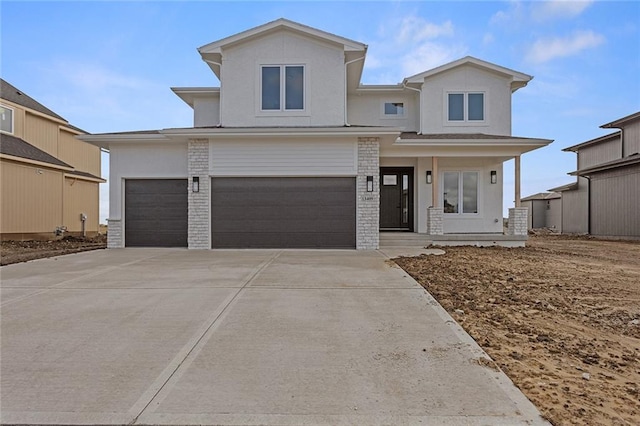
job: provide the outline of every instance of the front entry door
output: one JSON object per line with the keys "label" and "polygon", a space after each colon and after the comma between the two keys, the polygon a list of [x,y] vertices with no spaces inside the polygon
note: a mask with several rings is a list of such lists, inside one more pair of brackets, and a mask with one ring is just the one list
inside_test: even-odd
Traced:
{"label": "front entry door", "polygon": [[380,230],[413,231],[413,168],[380,168]]}

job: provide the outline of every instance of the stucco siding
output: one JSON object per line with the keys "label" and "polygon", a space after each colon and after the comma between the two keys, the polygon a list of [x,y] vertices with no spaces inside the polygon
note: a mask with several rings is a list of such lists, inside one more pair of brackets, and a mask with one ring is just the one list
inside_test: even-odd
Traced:
{"label": "stucco siding", "polygon": [[[398,127],[405,131],[418,131],[418,96],[417,92],[403,93],[392,92],[387,94],[383,93],[364,93],[350,94],[347,99],[348,105],[348,123],[354,125],[381,126],[387,126]],[[404,116],[385,116],[383,109],[385,102],[402,102],[404,105]]]}
{"label": "stucco siding", "polygon": [[[438,158],[439,176],[439,201],[441,207],[443,202],[444,180],[443,172],[448,171],[478,171],[478,214],[443,214],[443,225],[444,233],[473,233],[477,232],[494,233],[503,233],[503,220],[502,203],[503,195],[502,184],[503,166],[501,161],[490,158]],[[498,183],[490,184],[490,170],[496,170],[498,174]]]}
{"label": "stucco siding", "polygon": [[[424,133],[481,133],[501,135],[511,135],[511,91],[509,78],[499,74],[483,70],[470,65],[465,65],[441,74],[426,78],[423,87],[423,97],[422,120]],[[484,92],[484,110],[485,118],[482,123],[447,122],[447,92]]]}
{"label": "stucco siding", "polygon": [[622,150],[621,141],[619,136],[608,141],[587,146],[578,150],[578,165],[579,169],[584,169],[592,166],[621,158]]}
{"label": "stucco siding", "polygon": [[562,233],[574,233],[583,234],[588,233],[588,181],[584,178],[578,178],[579,186],[578,190],[566,191],[562,192]]}
{"label": "stucco siding", "polygon": [[129,146],[121,145],[115,145],[110,148],[110,189],[109,220],[121,220],[123,215],[124,180],[128,178],[187,178],[187,143],[162,144],[149,143]]}
{"label": "stucco siding", "polygon": [[82,228],[82,222],[79,214],[84,213],[87,218],[85,222],[85,231],[88,233],[95,233],[98,231],[99,219],[99,184],[69,177],[65,177],[64,182],[63,222],[69,232],[81,232]]}
{"label": "stucco siding", "polygon": [[610,171],[594,174],[591,180],[591,234],[603,236],[629,236],[640,237],[640,196],[638,190],[640,186],[640,164]]}
{"label": "stucco siding", "polygon": [[210,175],[215,176],[355,176],[357,172],[357,141],[353,139],[345,139],[290,141],[263,139],[247,141],[215,141],[210,144]]}
{"label": "stucco siding", "polygon": [[1,225],[0,234],[44,233],[53,235],[56,227],[64,225],[62,216],[63,202],[63,172],[45,168],[40,168],[18,163],[2,160],[0,164],[1,172]]}
{"label": "stucco siding", "polygon": [[[252,40],[227,48],[223,52],[223,59],[221,77],[224,82],[221,88],[222,94],[223,126],[240,126],[253,127],[286,125],[307,126],[327,126],[344,124],[344,52],[341,46],[322,42],[298,35],[288,30],[280,30],[256,40]],[[304,79],[305,109],[301,111],[261,111],[260,77],[261,65],[288,65],[304,65]]]}
{"label": "stucco siding", "polygon": [[215,97],[199,98],[195,98],[193,107],[194,111],[194,127],[198,127],[217,126],[220,122],[220,100],[219,95]]}

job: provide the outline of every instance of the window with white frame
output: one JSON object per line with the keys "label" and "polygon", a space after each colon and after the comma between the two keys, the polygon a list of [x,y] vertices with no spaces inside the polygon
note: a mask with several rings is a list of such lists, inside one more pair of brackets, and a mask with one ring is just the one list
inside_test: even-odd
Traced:
{"label": "window with white frame", "polygon": [[384,116],[390,117],[395,116],[403,116],[405,109],[403,102],[385,102],[383,106],[383,110]]}
{"label": "window with white frame", "polygon": [[13,109],[0,105],[0,131],[8,133],[13,133]]}
{"label": "window with white frame", "polygon": [[261,110],[266,111],[279,111],[304,110],[304,66],[300,65],[265,65],[261,67]]}
{"label": "window with white frame", "polygon": [[448,121],[459,122],[485,121],[484,93],[480,92],[453,92],[447,94],[447,114]]}
{"label": "window with white frame", "polygon": [[443,192],[444,214],[478,214],[478,171],[445,171],[443,175]]}

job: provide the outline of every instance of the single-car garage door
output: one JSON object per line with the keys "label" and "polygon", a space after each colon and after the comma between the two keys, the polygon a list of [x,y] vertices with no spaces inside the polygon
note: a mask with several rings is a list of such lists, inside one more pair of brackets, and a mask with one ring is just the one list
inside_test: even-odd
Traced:
{"label": "single-car garage door", "polygon": [[130,247],[187,247],[188,211],[188,181],[184,179],[130,179],[125,181],[125,246]]}
{"label": "single-car garage door", "polygon": [[227,178],[212,178],[211,205],[212,248],[355,248],[356,206],[356,178],[332,177],[296,178],[292,177],[284,178],[257,177]]}

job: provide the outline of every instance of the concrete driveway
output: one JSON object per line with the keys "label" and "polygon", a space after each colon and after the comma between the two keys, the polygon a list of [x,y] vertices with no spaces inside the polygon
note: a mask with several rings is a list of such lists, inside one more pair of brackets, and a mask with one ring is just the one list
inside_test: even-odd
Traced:
{"label": "concrete driveway", "polygon": [[1,269],[1,422],[7,424],[293,424],[465,424],[544,424],[534,406],[514,387],[505,375],[476,363],[485,354],[422,288],[401,269],[389,265],[384,251],[233,250],[191,251],[176,249],[118,249],[83,253],[7,266]]}

